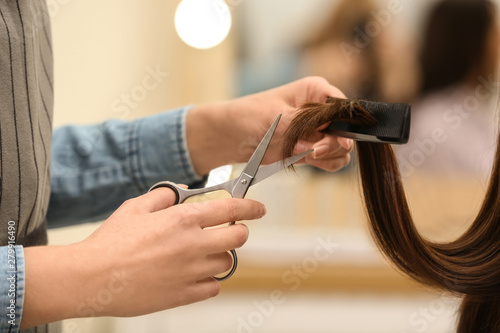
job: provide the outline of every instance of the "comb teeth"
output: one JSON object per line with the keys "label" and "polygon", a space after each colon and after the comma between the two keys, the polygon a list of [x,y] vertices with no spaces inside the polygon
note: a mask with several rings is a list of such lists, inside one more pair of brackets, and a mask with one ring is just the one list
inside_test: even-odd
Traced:
{"label": "comb teeth", "polygon": [[365,101],[360,101],[360,103],[378,122],[377,126],[370,127],[366,126],[358,126],[339,121],[332,122],[329,127],[324,130],[324,132],[335,135],[351,138],[356,140],[374,142],[396,144],[403,144],[407,143],[409,139],[411,112],[411,106],[408,104],[398,104],[377,102]]}

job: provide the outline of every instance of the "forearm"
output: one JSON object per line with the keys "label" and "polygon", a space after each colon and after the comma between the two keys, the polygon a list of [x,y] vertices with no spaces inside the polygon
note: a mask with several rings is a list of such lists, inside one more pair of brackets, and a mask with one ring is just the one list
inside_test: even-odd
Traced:
{"label": "forearm", "polygon": [[4,246],[0,248],[3,259],[1,264],[0,303],[2,309],[0,323],[0,331],[16,332],[21,328],[26,328],[71,318],[101,316],[112,314],[107,307],[111,302],[110,296],[122,291],[129,282],[124,270],[114,270],[105,253],[94,246],[84,246],[81,242],[71,245],[63,246],[15,247]]}
{"label": "forearm", "polygon": [[21,324],[21,328],[25,328],[70,318],[82,317],[85,313],[79,313],[79,305],[84,304],[87,294],[91,295],[99,281],[98,275],[88,271],[93,266],[81,261],[82,257],[78,251],[78,246],[71,245],[69,246],[54,246],[32,247],[25,248],[25,289],[24,306]]}
{"label": "forearm", "polygon": [[132,121],[113,120],[99,125],[85,126],[68,126],[54,131],[53,145],[51,198],[48,214],[49,227],[60,226],[104,219],[124,201],[144,193],[156,182],[166,180],[196,186],[202,185],[205,179],[196,174],[191,163],[185,140],[185,120],[187,107]]}
{"label": "forearm", "polygon": [[189,150],[193,166],[198,174],[208,174],[211,170],[223,165],[234,163],[243,162],[243,160],[237,160],[238,156],[234,154],[238,143],[232,138],[230,133],[231,113],[226,110],[227,103],[224,102],[215,104],[197,106],[189,110],[186,121],[186,133],[188,150]]}

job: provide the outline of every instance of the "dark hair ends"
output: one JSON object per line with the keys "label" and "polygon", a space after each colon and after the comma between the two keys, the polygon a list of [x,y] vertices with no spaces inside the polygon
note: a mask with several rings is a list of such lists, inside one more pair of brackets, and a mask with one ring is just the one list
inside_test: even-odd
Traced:
{"label": "dark hair ends", "polygon": [[475,297],[471,296],[465,296],[460,307],[460,316],[457,328],[457,333],[470,333],[468,332],[483,333],[500,332],[500,298],[497,294],[490,296]]}
{"label": "dark hair ends", "polygon": [[[456,240],[448,243],[434,243],[422,237],[415,227],[407,201],[395,155],[391,146],[387,144],[356,141],[362,189],[371,232],[378,246],[389,259],[404,273],[419,282],[451,292],[458,296],[463,296],[458,327],[458,333],[473,332],[489,332],[500,331],[500,194],[499,163],[500,157],[498,149],[487,193],[478,215],[468,230]],[[323,125],[332,121],[341,121],[359,125],[375,125],[373,117],[356,100],[338,99],[330,99],[324,104],[306,104],[298,112],[285,133],[284,142],[282,149],[283,158],[291,156],[296,142],[306,138]]]}

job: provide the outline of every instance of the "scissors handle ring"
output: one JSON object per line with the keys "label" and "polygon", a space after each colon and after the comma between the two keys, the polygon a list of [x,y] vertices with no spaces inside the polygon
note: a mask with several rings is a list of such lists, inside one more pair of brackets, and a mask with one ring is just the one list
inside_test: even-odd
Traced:
{"label": "scissors handle ring", "polygon": [[163,182],[159,182],[152,186],[148,191],[149,192],[150,192],[155,189],[162,187],[166,187],[172,189],[174,192],[176,196],[176,200],[174,203],[174,205],[176,205],[183,202],[184,200],[181,201],[181,192],[179,191],[179,187],[174,183],[167,181],[161,181]]}
{"label": "scissors handle ring", "polygon": [[234,249],[229,251],[232,256],[233,260],[233,264],[229,272],[225,275],[221,277],[218,277],[214,276],[214,279],[218,281],[224,281],[230,278],[235,272],[237,267],[238,261],[237,255],[235,250]]}
{"label": "scissors handle ring", "polygon": [[[166,187],[171,189],[175,192],[176,196],[176,200],[174,205],[181,203],[188,197],[181,191],[185,190],[174,183],[167,181],[163,181],[158,183],[157,183],[150,188],[148,192],[150,192],[155,189],[162,187]],[[229,251],[233,259],[233,264],[230,270],[225,276],[219,277],[214,276],[214,279],[218,281],[224,281],[228,279],[235,273],[237,266],[238,262],[238,258],[235,250],[233,249]],[[235,223],[231,222],[230,225]]]}

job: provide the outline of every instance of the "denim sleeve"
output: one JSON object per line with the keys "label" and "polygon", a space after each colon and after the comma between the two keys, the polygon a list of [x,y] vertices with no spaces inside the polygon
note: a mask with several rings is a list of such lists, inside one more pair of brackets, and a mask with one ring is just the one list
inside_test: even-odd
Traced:
{"label": "denim sleeve", "polygon": [[156,182],[166,180],[195,187],[203,186],[206,179],[195,172],[187,149],[185,134],[185,121],[189,106],[132,121],[112,120],[98,125],[88,126],[67,126],[54,130],[52,146],[52,173],[51,198],[47,218],[49,227],[57,227],[92,221],[102,220],[108,216],[126,200],[145,193]]}
{"label": "denim sleeve", "polygon": [[0,263],[0,333],[14,333],[19,331],[22,313],[24,298],[24,252],[22,246],[18,245],[10,245],[0,247],[0,254],[1,258]]}

